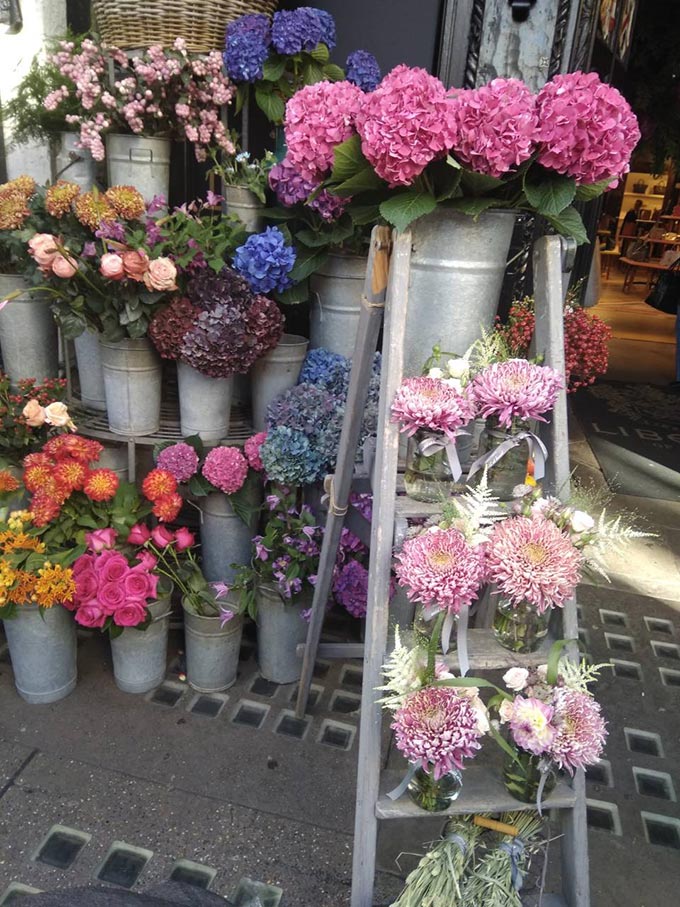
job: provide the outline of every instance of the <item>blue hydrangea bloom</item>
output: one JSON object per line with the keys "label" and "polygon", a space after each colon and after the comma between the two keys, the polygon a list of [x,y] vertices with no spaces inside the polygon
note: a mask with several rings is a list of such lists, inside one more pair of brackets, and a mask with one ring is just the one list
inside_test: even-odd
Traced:
{"label": "blue hydrangea bloom", "polygon": [[336,395],[345,398],[348,389],[351,364],[350,360],[340,354],[334,353],[324,348],[318,348],[309,351],[303,364],[298,380],[298,384],[307,383],[319,385]]}
{"label": "blue hydrangea bloom", "polygon": [[310,7],[301,7],[290,11],[279,11],[274,14],[272,28],[272,42],[277,52],[283,54],[294,54],[303,50],[310,51],[314,49],[323,38],[325,29],[317,10]]}
{"label": "blue hydrangea bloom", "polygon": [[333,49],[336,45],[336,25],[333,17],[328,11],[320,9],[313,9],[320,21],[321,25],[321,34],[320,41],[326,45],[329,49]]}
{"label": "blue hydrangea bloom", "polygon": [[356,50],[348,55],[345,66],[347,80],[363,90],[365,92],[370,92],[374,90],[381,80],[381,73],[379,65],[374,55],[369,52],[362,50]]}
{"label": "blue hydrangea bloom", "polygon": [[266,439],[260,449],[260,455],[266,474],[270,480],[289,486],[296,486],[310,484],[322,478],[325,474],[325,466],[320,456],[304,433],[285,426],[281,426],[268,431]]}
{"label": "blue hydrangea bloom", "polygon": [[277,227],[269,227],[262,233],[251,235],[245,243],[236,249],[233,259],[233,268],[246,279],[254,293],[265,294],[275,290],[281,292],[293,285],[289,275],[295,263],[296,257],[295,250],[287,244],[283,235]]}
{"label": "blue hydrangea bloom", "polygon": [[263,66],[269,54],[269,47],[271,39],[271,29],[268,16],[260,14],[244,15],[227,25],[225,48],[223,55],[224,66],[229,78],[236,82],[253,82],[263,77]]}

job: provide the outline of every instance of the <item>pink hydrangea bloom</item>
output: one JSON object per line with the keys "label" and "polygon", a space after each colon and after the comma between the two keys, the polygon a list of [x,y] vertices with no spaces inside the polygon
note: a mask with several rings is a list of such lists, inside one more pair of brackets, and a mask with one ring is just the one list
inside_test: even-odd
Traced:
{"label": "pink hydrangea bloom", "polygon": [[354,121],[364,94],[358,87],[346,81],[334,82],[320,82],[304,87],[287,102],[284,122],[288,161],[295,166],[301,176],[313,182],[325,177],[333,162],[334,147],[354,135]]}
{"label": "pink hydrangea bloom", "polygon": [[472,393],[480,408],[479,414],[485,418],[492,416],[496,417],[500,425],[506,428],[511,428],[513,419],[524,421],[535,419],[543,422],[542,414],[552,409],[556,401],[558,393],[564,385],[563,377],[555,370],[547,366],[536,365],[523,359],[512,359],[502,362],[494,363],[477,374],[472,383]]}
{"label": "pink hydrangea bloom", "polygon": [[556,735],[551,747],[551,755],[557,765],[573,774],[575,770],[597,762],[601,755],[606,738],[606,726],[598,703],[589,693],[567,688],[557,688],[554,695]]}
{"label": "pink hydrangea bloom", "polygon": [[444,609],[456,615],[462,607],[470,605],[478,593],[483,577],[483,564],[480,551],[469,544],[457,529],[441,529],[437,527],[424,532],[406,541],[396,556],[395,573],[400,584],[406,589],[409,599],[421,602],[430,615]]}
{"label": "pink hydrangea bloom", "polygon": [[418,429],[424,429],[445,434],[449,438],[455,437],[457,430],[475,417],[476,408],[469,394],[465,389],[461,391],[441,379],[425,377],[405,378],[395,396],[392,406],[392,420],[400,423],[402,429],[411,437]]}
{"label": "pink hydrangea bloom", "polygon": [[250,467],[259,472],[264,472],[264,467],[260,455],[260,449],[267,437],[267,433],[263,431],[256,434],[247,439],[244,445],[244,451]]}
{"label": "pink hydrangea bloom", "polygon": [[520,748],[536,755],[548,753],[556,735],[556,730],[552,723],[554,710],[551,705],[538,699],[518,696],[512,703],[509,719],[509,726],[514,741]]}
{"label": "pink hydrangea bloom", "polygon": [[397,747],[411,763],[421,763],[423,768],[432,771],[436,780],[453,770],[462,770],[464,758],[472,758],[480,747],[479,739],[481,735],[477,713],[471,699],[450,687],[426,687],[409,695],[402,706],[395,714],[392,728],[395,732],[395,740]]}
{"label": "pink hydrangea bloom", "polygon": [[542,88],[537,97],[537,106],[540,124],[538,140],[540,144],[539,163],[545,167],[575,178],[578,183],[590,184],[609,178],[614,186],[620,177],[628,172],[631,155],[641,136],[637,120],[628,103],[615,88],[602,82],[596,73],[574,72],[556,76]]}
{"label": "pink hydrangea bloom", "polygon": [[375,90],[363,98],[363,103],[356,117],[356,128],[362,140],[362,151],[379,176],[392,187],[411,184],[432,160],[443,156],[453,144],[456,134],[446,89],[441,81],[420,68],[412,68],[402,64],[387,74]]}
{"label": "pink hydrangea bloom", "polygon": [[190,445],[184,442],[180,442],[163,449],[158,456],[157,464],[159,468],[166,470],[172,474],[178,483],[188,482],[198,469],[199,458],[195,449]]}
{"label": "pink hydrangea bloom", "polygon": [[495,524],[485,547],[487,579],[495,584],[501,597],[507,599],[515,606],[525,602],[533,606],[541,613],[550,608],[563,606],[564,602],[572,595],[581,578],[582,556],[572,543],[567,535],[550,520],[540,517],[531,518],[518,515]]}
{"label": "pink hydrangea bloom", "polygon": [[451,102],[451,121],[456,127],[456,136],[452,150],[457,159],[472,170],[498,178],[530,158],[534,150],[538,135],[538,120],[535,97],[524,83],[517,79],[495,79],[488,84],[475,89],[459,92]]}
{"label": "pink hydrangea bloom", "polygon": [[216,447],[208,453],[202,468],[202,475],[217,488],[227,494],[232,494],[238,491],[244,484],[248,471],[248,461],[237,447]]}

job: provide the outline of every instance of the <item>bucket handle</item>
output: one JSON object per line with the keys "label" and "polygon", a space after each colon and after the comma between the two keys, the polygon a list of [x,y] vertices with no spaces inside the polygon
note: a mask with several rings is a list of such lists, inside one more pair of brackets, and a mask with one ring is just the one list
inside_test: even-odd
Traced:
{"label": "bucket handle", "polygon": [[167,617],[171,616],[172,612],[172,610],[168,610],[167,612],[156,617],[152,618],[151,623],[159,622]]}
{"label": "bucket handle", "polygon": [[[146,149],[139,149],[129,148],[129,162],[153,163],[153,149],[150,148]],[[134,158],[133,155],[137,155]]]}

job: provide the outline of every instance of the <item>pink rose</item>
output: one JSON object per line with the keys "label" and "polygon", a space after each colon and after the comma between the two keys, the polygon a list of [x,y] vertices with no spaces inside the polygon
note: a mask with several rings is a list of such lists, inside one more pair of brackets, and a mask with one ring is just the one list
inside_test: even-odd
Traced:
{"label": "pink rose", "polygon": [[118,583],[123,581],[130,569],[126,559],[122,554],[117,557],[109,559],[102,569],[100,573],[101,580],[106,583]]}
{"label": "pink rose", "polygon": [[83,626],[94,628],[102,628],[108,616],[99,603],[95,601],[85,603],[77,609],[74,616],[77,623]]}
{"label": "pink rose", "polygon": [[152,530],[151,535],[153,541],[156,546],[160,548],[164,548],[169,544],[174,541],[174,533],[164,526],[159,525]]}
{"label": "pink rose", "polygon": [[77,261],[73,258],[67,257],[59,252],[53,259],[51,265],[52,273],[58,277],[65,279],[69,279],[75,275],[78,269]]}
{"label": "pink rose", "polygon": [[[147,571],[151,571],[156,567],[158,560],[151,552],[145,550],[139,553],[137,557],[138,563]],[[134,566],[132,569],[136,569]]]}
{"label": "pink rose", "polygon": [[176,549],[181,552],[195,544],[195,536],[189,531],[187,527],[181,527],[175,532],[174,536]]}
{"label": "pink rose", "polygon": [[51,268],[54,258],[59,254],[56,245],[57,241],[53,234],[39,233],[34,235],[28,243],[29,252],[32,256],[40,268],[45,272],[49,272]]}
{"label": "pink rose", "polygon": [[114,623],[118,626],[127,627],[133,627],[145,621],[147,616],[147,611],[144,601],[131,600],[126,602],[124,606],[116,610],[113,616]]}
{"label": "pink rose", "polygon": [[102,608],[106,614],[112,614],[125,605],[127,600],[123,584],[120,582],[106,582],[101,585],[98,594],[98,600]]}
{"label": "pink rose", "polygon": [[140,282],[145,279],[145,275],[149,268],[149,260],[147,254],[143,251],[129,250],[131,251],[124,252],[122,258],[125,275],[128,278]]}
{"label": "pink rose", "polygon": [[85,538],[88,549],[93,552],[98,553],[104,550],[113,548],[117,537],[117,532],[112,528],[105,528],[86,533]]}
{"label": "pink rose", "polygon": [[149,589],[148,598],[154,601],[157,599],[157,591],[159,579],[158,575],[154,573],[147,574],[149,585]]}
{"label": "pink rose", "polygon": [[134,567],[124,579],[124,590],[127,598],[143,600],[149,597],[150,591],[149,575],[144,568]]}
{"label": "pink rose", "polygon": [[100,263],[99,270],[104,278],[116,281],[122,280],[125,276],[125,272],[122,259],[117,253],[105,253],[102,257]]}
{"label": "pink rose", "polygon": [[168,258],[161,257],[150,262],[148,270],[144,276],[144,282],[147,288],[152,291],[156,291],[165,292],[177,289],[176,282],[177,271],[173,262]]}
{"label": "pink rose", "polygon": [[151,537],[151,533],[145,524],[135,524],[131,529],[127,539],[127,543],[135,545],[144,545]]}
{"label": "pink rose", "polygon": [[95,564],[95,560],[92,554],[87,553],[78,557],[72,566],[73,575],[75,579],[82,572],[94,569]]}
{"label": "pink rose", "polygon": [[97,575],[93,569],[82,570],[74,579],[76,590],[76,598],[79,603],[83,603],[97,598],[99,583]]}
{"label": "pink rose", "polygon": [[40,404],[37,399],[30,399],[23,408],[22,415],[28,425],[32,427],[39,427],[45,423],[45,410]]}

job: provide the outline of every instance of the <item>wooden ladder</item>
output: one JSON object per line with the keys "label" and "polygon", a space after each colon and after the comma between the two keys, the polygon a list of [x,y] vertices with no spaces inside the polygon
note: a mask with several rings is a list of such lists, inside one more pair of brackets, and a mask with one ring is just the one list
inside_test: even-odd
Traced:
{"label": "wooden ladder", "polygon": [[[390,406],[403,377],[405,331],[410,274],[411,234],[374,227],[354,357],[335,475],[327,478],[328,513],[307,640],[303,648],[303,664],[297,699],[297,715],[304,715],[317,654],[330,658],[364,657],[361,707],[351,907],[372,907],[378,820],[413,819],[428,816],[404,796],[394,802],[385,795],[400,779],[393,773],[382,771],[381,738],[383,715],[376,690],[382,681],[381,671],[387,649],[390,579],[394,544],[401,541],[409,519],[433,515],[440,506],[423,504],[398,493],[399,426],[390,421]],[[346,525],[370,544],[370,556],[365,644],[319,644],[342,527]],[[563,301],[566,288],[563,272],[571,269],[574,244],[554,235],[540,238],[534,245],[535,343],[546,364],[564,373]],[[545,803],[546,808],[558,810],[561,822],[562,894],[549,901],[569,907],[589,907],[589,886],[584,772],[578,770],[572,783],[560,782]],[[373,507],[369,538],[350,502],[354,465],[374,353],[383,320],[382,364],[377,446],[374,466]],[[517,801],[505,791],[497,765],[485,765],[484,752],[466,767],[462,792],[444,816],[532,808]],[[541,433],[549,452],[544,485],[546,492],[568,497],[570,476],[566,395],[563,391]],[[469,633],[470,674],[544,662],[554,636],[550,636],[535,654],[517,655],[498,646],[490,629],[472,628]],[[576,640],[578,635],[576,603],[573,599],[561,610],[561,637]],[[452,667],[457,667],[455,654],[446,659]],[[446,338],[446,344],[455,347],[455,338]]]}

